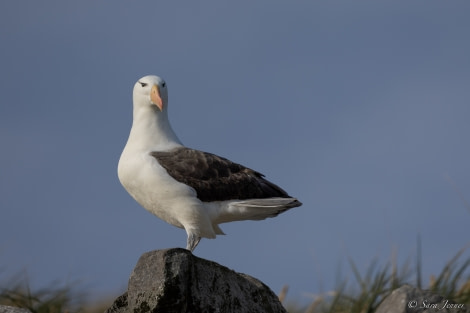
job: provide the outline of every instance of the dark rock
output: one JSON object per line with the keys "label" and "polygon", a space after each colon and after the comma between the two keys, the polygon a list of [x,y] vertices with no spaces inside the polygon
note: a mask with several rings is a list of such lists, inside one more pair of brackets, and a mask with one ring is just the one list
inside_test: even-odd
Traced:
{"label": "dark rock", "polygon": [[0,313],[31,313],[28,309],[16,307],[1,305],[0,306]]}
{"label": "dark rock", "polygon": [[470,311],[466,304],[460,304],[455,302],[450,299],[447,299],[430,291],[414,288],[408,285],[404,285],[394,291],[388,296],[384,300],[377,308],[376,313],[432,313],[436,312],[445,313],[469,313]]}
{"label": "dark rock", "polygon": [[252,313],[263,312],[286,312],[275,294],[264,284],[253,277],[235,272],[214,262],[196,257],[186,249],[169,249],[149,252],[142,255],[139,260],[130,277],[127,292],[115,300],[114,304],[105,313],[126,313],[163,312],[167,313],[176,312],[235,312],[239,313],[248,312]]}

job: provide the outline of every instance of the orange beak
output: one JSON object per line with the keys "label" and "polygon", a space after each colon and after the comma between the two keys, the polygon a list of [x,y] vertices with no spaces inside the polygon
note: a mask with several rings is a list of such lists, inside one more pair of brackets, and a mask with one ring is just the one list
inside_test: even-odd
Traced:
{"label": "orange beak", "polygon": [[152,103],[156,105],[159,109],[161,112],[163,109],[163,103],[160,94],[159,90],[158,85],[154,84],[151,90],[150,96]]}

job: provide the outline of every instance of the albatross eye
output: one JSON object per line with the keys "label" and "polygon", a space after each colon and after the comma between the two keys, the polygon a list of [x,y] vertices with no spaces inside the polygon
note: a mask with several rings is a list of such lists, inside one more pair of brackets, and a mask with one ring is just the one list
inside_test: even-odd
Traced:
{"label": "albatross eye", "polygon": [[166,83],[164,81],[162,84],[162,87],[165,87],[166,85]]}
{"label": "albatross eye", "polygon": [[146,87],[147,85],[147,83],[139,82],[140,83],[142,87]]}

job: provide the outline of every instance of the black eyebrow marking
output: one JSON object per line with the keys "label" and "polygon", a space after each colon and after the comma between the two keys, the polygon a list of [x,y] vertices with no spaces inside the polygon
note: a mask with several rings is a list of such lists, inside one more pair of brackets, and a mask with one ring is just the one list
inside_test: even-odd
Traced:
{"label": "black eyebrow marking", "polygon": [[139,81],[139,82],[141,85],[143,87],[147,86],[147,83],[144,83]]}

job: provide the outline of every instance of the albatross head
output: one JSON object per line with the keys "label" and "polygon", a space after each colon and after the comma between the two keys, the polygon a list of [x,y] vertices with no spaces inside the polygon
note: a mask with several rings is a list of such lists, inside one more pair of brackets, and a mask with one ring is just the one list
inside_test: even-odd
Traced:
{"label": "albatross head", "polygon": [[135,83],[133,91],[134,105],[153,106],[157,108],[161,112],[166,111],[168,103],[168,98],[167,87],[165,81],[161,78],[157,76],[150,75],[141,78]]}
{"label": "albatross head", "polygon": [[157,76],[150,75],[141,78],[135,83],[133,91],[133,121],[128,144],[131,147],[153,151],[162,151],[171,149],[182,145],[171,126],[168,117],[168,95],[166,83],[163,79]]}

